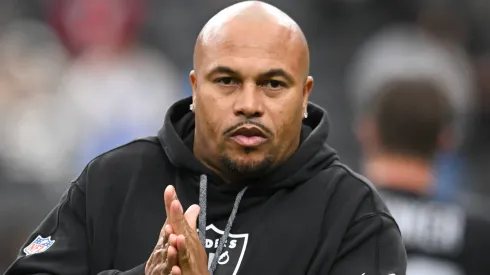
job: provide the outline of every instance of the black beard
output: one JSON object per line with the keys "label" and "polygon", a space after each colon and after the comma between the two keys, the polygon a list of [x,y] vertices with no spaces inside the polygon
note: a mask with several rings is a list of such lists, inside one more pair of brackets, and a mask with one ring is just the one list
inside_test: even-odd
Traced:
{"label": "black beard", "polygon": [[[225,168],[232,174],[243,176],[247,178],[251,178],[263,175],[269,171],[273,166],[273,160],[271,156],[267,155],[262,161],[258,162],[245,164],[241,164],[230,157],[226,154],[222,154],[220,158],[222,164],[224,168]],[[249,153],[253,151],[253,148],[245,148],[245,153]]]}

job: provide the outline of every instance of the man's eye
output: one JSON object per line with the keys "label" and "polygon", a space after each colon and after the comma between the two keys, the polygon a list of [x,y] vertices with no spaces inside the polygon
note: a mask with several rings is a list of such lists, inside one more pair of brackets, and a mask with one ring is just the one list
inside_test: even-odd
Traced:
{"label": "man's eye", "polygon": [[270,81],[266,81],[264,84],[265,87],[271,89],[279,89],[284,87],[287,85],[284,82],[276,80],[268,80]]}
{"label": "man's eye", "polygon": [[219,78],[215,80],[216,83],[224,85],[236,85],[237,83],[238,82],[233,79],[234,78],[228,77],[221,77],[223,78]]}

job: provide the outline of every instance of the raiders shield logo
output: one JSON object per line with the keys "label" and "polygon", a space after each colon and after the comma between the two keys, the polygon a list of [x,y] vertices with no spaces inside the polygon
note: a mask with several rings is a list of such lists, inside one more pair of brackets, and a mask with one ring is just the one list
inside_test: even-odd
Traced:
{"label": "raiders shield logo", "polygon": [[[246,250],[249,234],[230,234],[228,236],[227,241],[218,260],[218,264],[214,275],[236,275],[238,272]],[[220,230],[211,224],[206,227],[206,241],[205,248],[208,255],[208,270],[213,260],[221,238],[225,231]]]}

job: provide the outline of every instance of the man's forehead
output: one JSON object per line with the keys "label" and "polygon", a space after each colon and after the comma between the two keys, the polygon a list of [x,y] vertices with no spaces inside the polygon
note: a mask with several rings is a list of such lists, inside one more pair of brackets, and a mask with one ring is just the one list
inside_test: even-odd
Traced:
{"label": "man's forehead", "polygon": [[305,78],[309,68],[309,54],[307,42],[299,26],[287,15],[273,6],[261,2],[251,1],[237,4],[223,10],[210,19],[201,32],[197,40],[194,55],[194,70],[199,71],[218,60],[233,58],[243,63],[246,59],[261,63],[267,67],[268,63],[279,62],[290,68],[292,75],[299,71]]}
{"label": "man's forehead", "polygon": [[212,40],[215,35],[223,32],[230,28],[233,31],[243,28],[247,29],[248,27],[257,26],[270,28],[275,26],[284,27],[287,29],[291,29],[298,28],[297,24],[287,15],[273,6],[263,3],[252,3],[253,1],[249,2],[243,2],[229,7],[223,10],[211,18],[204,27],[200,34],[202,42],[206,42],[208,40]]}
{"label": "man's forehead", "polygon": [[[206,42],[202,44],[201,53],[201,64],[204,70],[208,70],[218,64],[230,67],[243,67],[266,66],[272,68],[280,68],[290,71],[297,71],[301,65],[302,52],[290,31],[278,28],[273,28],[265,30],[256,29],[252,26],[245,28],[239,27],[225,30],[208,38]],[[263,68],[266,70],[270,68]]]}

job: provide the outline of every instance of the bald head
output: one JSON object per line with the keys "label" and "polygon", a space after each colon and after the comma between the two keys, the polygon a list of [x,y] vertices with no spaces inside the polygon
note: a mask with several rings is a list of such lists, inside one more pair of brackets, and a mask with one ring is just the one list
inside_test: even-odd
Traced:
{"label": "bald head", "polygon": [[195,47],[194,56],[194,69],[199,70],[208,52],[218,49],[227,48],[240,45],[244,47],[276,51],[277,55],[281,55],[288,56],[300,69],[304,77],[308,76],[309,66],[309,52],[307,42],[302,31],[296,22],[286,14],[277,8],[269,4],[258,1],[245,1],[233,5],[224,9],[211,18],[203,28],[198,36]]}

